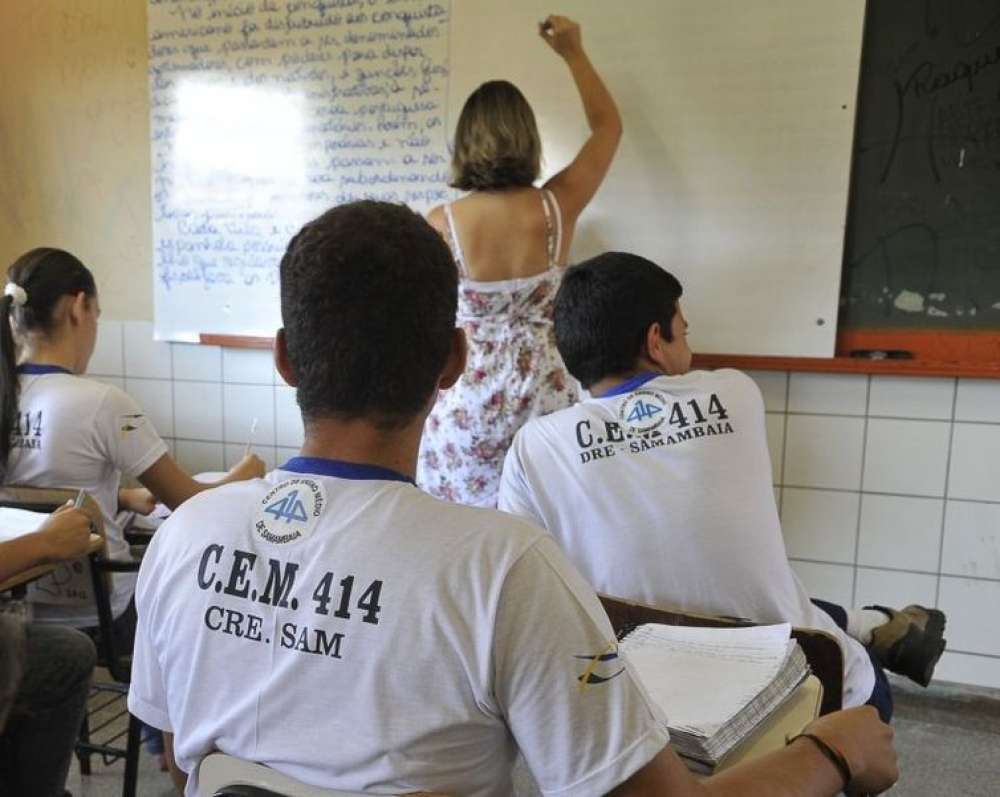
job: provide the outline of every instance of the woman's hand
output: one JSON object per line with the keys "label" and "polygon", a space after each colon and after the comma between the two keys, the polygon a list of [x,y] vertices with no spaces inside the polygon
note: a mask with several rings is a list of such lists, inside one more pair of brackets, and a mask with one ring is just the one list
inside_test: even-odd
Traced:
{"label": "woman's hand", "polygon": [[565,59],[583,52],[580,24],[564,16],[550,15],[539,26],[539,34],[553,50]]}

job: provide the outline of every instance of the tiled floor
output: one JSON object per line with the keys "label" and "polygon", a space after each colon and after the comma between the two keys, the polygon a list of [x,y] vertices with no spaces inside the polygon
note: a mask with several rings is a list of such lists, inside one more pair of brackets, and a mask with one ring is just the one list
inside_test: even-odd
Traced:
{"label": "tiled floor", "polygon": [[[895,797],[938,797],[956,795],[964,797],[996,797],[1000,788],[1000,691],[940,685],[924,690],[894,681],[896,701],[896,741],[901,760],[902,779],[892,792]],[[96,764],[93,775],[82,779],[74,767],[67,785],[76,797],[120,797],[122,764],[118,763],[108,769]],[[167,775],[157,771],[152,758],[143,753],[140,766],[139,797],[171,797],[174,793]],[[519,768],[515,782],[518,794],[526,797],[539,793],[524,769]]]}

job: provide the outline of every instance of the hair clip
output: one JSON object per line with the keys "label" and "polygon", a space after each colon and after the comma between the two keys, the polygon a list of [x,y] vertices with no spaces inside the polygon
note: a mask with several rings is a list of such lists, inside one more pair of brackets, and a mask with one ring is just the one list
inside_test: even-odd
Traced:
{"label": "hair clip", "polygon": [[24,306],[28,300],[27,292],[20,286],[12,282],[7,282],[3,295],[10,297],[14,306]]}

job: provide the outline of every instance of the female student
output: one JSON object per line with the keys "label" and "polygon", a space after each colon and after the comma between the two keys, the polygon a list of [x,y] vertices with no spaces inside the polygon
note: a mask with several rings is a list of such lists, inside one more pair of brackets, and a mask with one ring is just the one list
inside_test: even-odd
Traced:
{"label": "female student", "polygon": [[[97,321],[100,311],[95,283],[91,272],[74,256],[59,249],[37,248],[22,255],[8,270],[8,281],[0,301],[0,477],[5,484],[79,488],[90,494],[101,508],[110,558],[129,560],[129,548],[115,520],[121,477],[135,477],[171,509],[212,484],[199,484],[178,467],[149,420],[131,397],[113,386],[83,378],[96,341]],[[57,573],[33,583],[29,591],[37,620],[81,627],[98,625],[87,573],[65,567]],[[125,614],[134,591],[135,573],[115,574],[111,610],[124,626],[131,624]],[[248,454],[220,483],[256,477],[264,473],[262,461]],[[14,332],[22,355],[16,360]]]}
{"label": "female student", "polygon": [[533,185],[540,173],[541,145],[532,109],[518,89],[506,80],[484,83],[467,100],[457,123],[452,164],[452,186],[470,192],[458,201],[432,210],[427,219],[448,240],[460,271],[459,318],[468,342],[468,363],[460,382],[440,396],[424,430],[417,480],[423,488],[440,497],[464,503],[495,507],[501,467],[514,434],[529,418],[574,404],[577,392],[556,351],[551,324],[552,303],[578,218],[605,178],[623,130],[616,104],[583,50],[579,25],[563,16],[550,16],[540,27],[541,38],[566,61],[579,92],[591,134],[572,162],[538,189]]}
{"label": "female student", "polygon": [[[62,795],[73,750],[83,715],[96,655],[92,641],[80,631],[65,627],[33,623],[25,625],[10,615],[0,615],[0,781],[4,794],[58,797]],[[90,518],[84,511],[64,506],[48,517],[37,531],[0,544],[0,582],[37,565],[79,558],[86,554],[90,533]]]}

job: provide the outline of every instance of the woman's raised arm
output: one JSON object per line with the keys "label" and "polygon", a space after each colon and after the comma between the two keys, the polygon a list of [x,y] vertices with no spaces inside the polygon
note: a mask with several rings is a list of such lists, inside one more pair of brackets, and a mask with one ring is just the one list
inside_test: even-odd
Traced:
{"label": "woman's raised arm", "polygon": [[590,136],[571,163],[548,181],[545,186],[555,193],[562,209],[567,225],[571,225],[589,202],[606,176],[622,134],[622,123],[616,103],[584,51],[579,25],[566,17],[550,16],[540,26],[540,35],[566,62],[576,83],[591,132]]}

